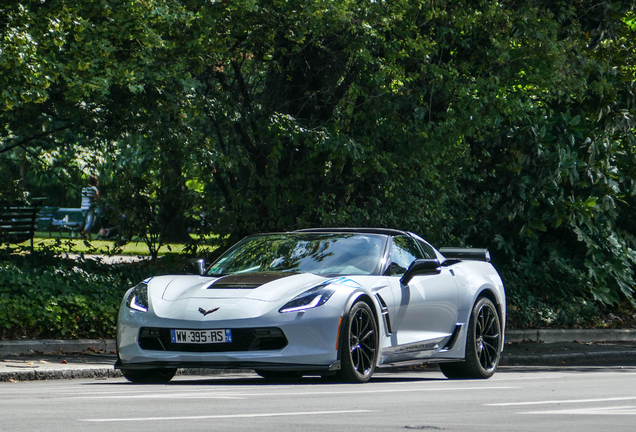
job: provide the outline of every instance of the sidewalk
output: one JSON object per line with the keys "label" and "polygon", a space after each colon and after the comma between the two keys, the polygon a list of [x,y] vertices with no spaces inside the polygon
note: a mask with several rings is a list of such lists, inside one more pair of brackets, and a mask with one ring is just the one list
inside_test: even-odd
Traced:
{"label": "sidewalk", "polygon": [[636,329],[617,329],[607,330],[587,329],[559,330],[546,329],[542,330],[514,330],[506,332],[506,346],[502,355],[500,366],[571,366],[578,365],[582,366],[605,365],[619,366],[624,365],[636,365]]}
{"label": "sidewalk", "polygon": [[[506,344],[500,366],[636,366],[636,330],[525,330],[523,331],[507,331],[506,336]],[[116,357],[114,340],[80,340],[76,341],[54,340],[21,340],[19,341],[0,341],[0,382],[38,380],[91,378],[102,379],[122,376],[113,367]],[[182,374],[200,375],[226,373],[231,371],[211,369],[197,369],[195,370],[182,370]]]}

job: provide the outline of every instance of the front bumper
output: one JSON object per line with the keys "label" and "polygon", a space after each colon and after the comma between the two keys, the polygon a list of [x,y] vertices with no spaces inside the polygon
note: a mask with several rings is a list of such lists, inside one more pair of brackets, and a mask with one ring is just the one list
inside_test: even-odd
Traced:
{"label": "front bumper", "polygon": [[[120,311],[117,332],[118,361],[115,367],[119,369],[184,368],[228,368],[306,370],[335,370],[339,368],[337,344],[340,319],[343,310],[323,304],[320,308],[294,313],[280,314],[277,310],[256,318],[229,320],[176,320],[157,317],[150,311],[146,313],[122,307]],[[171,329],[231,329],[236,334],[268,328],[277,328],[284,334],[287,344],[248,344],[248,348],[235,351],[224,350],[213,352],[201,350],[201,344],[189,350],[181,346],[165,346],[165,334]],[[160,329],[164,343],[150,344],[140,338],[142,328]]]}

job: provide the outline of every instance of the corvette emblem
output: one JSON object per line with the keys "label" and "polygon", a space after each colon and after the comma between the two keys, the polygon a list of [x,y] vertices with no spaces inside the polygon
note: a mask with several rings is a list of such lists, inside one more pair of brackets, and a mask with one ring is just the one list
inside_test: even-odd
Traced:
{"label": "corvette emblem", "polygon": [[219,307],[212,309],[211,309],[207,311],[201,307],[197,310],[205,316],[208,314],[212,313],[220,309],[219,308]]}

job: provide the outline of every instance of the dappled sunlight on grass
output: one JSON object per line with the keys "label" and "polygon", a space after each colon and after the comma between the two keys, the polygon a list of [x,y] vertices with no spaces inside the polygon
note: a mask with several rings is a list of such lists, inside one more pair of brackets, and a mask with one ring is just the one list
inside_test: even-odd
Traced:
{"label": "dappled sunlight on grass", "polygon": [[[111,240],[94,239],[90,240],[77,237],[71,237],[67,235],[60,237],[57,235],[49,238],[47,234],[36,233],[34,240],[34,246],[35,250],[49,249],[61,253],[105,254],[106,255],[112,254],[123,255],[146,256],[150,255],[148,248],[144,242],[140,241],[132,241],[120,247],[116,247],[115,242]],[[159,251],[159,255],[171,253],[174,254],[182,254],[188,245],[184,244],[168,243],[170,244],[163,245]],[[213,246],[204,246],[198,248],[201,253],[208,252],[216,248]],[[29,242],[27,241],[22,245],[27,247]]]}

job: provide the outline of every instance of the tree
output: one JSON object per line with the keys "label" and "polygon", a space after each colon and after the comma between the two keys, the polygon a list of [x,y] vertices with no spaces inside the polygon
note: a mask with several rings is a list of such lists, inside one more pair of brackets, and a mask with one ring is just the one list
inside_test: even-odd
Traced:
{"label": "tree", "polygon": [[[27,152],[32,162],[75,143],[75,156],[81,151],[111,148],[115,141],[125,142],[132,134],[150,138],[139,142],[160,143],[164,162],[159,177],[163,182],[155,197],[162,226],[172,223],[172,230],[161,230],[165,240],[183,239],[187,232],[181,186],[185,181],[181,176],[183,159],[180,152],[178,124],[182,85],[182,67],[174,60],[174,47],[167,32],[176,21],[188,22],[179,1],[66,1],[47,1],[13,2],[2,10],[3,33],[0,42],[0,83],[3,90],[3,101],[0,119],[5,126],[0,135],[0,153],[11,158],[15,152]],[[67,174],[67,183],[75,184],[80,174],[76,170]],[[106,167],[99,165],[79,167],[79,170],[108,171]],[[175,125],[155,129],[159,122]],[[49,156],[43,165],[56,165]],[[177,111],[171,108],[176,98]],[[38,164],[32,170],[42,170]]]}
{"label": "tree", "polygon": [[[464,131],[473,163],[463,178],[462,187],[468,199],[459,204],[459,211],[467,216],[462,230],[469,243],[497,245],[501,252],[495,253],[511,293],[519,298],[532,295],[552,303],[573,304],[576,297],[591,298],[614,304],[623,296],[631,299],[633,294],[634,236],[619,224],[630,212],[626,211],[634,193],[631,174],[633,163],[634,50],[633,41],[634,29],[627,23],[634,9],[633,2],[579,2],[530,2],[522,7],[506,2],[491,5],[448,49],[457,59],[464,80],[473,83],[446,88],[456,96],[455,105],[464,108],[453,112],[462,117],[457,122],[468,126]],[[489,40],[481,44],[477,36],[487,32]],[[479,62],[465,61],[478,56]],[[451,10],[456,18],[461,11]],[[450,70],[455,77],[459,70]]]}
{"label": "tree", "polygon": [[[149,245],[159,244],[173,234],[184,239],[187,228],[218,235],[225,245],[253,232],[337,225],[388,226],[420,232],[435,243],[486,246],[492,250],[514,303],[525,297],[562,305],[594,299],[610,304],[632,296],[634,259],[631,209],[634,202],[634,2],[513,0],[408,1],[244,0],[208,2],[203,0],[67,1],[15,4],[3,11],[4,32],[0,67],[5,100],[0,152],[7,153],[19,147],[37,153],[77,137],[104,154],[114,203],[125,213],[142,215],[136,231],[150,233]],[[132,195],[144,196],[142,208],[127,207]]]}

